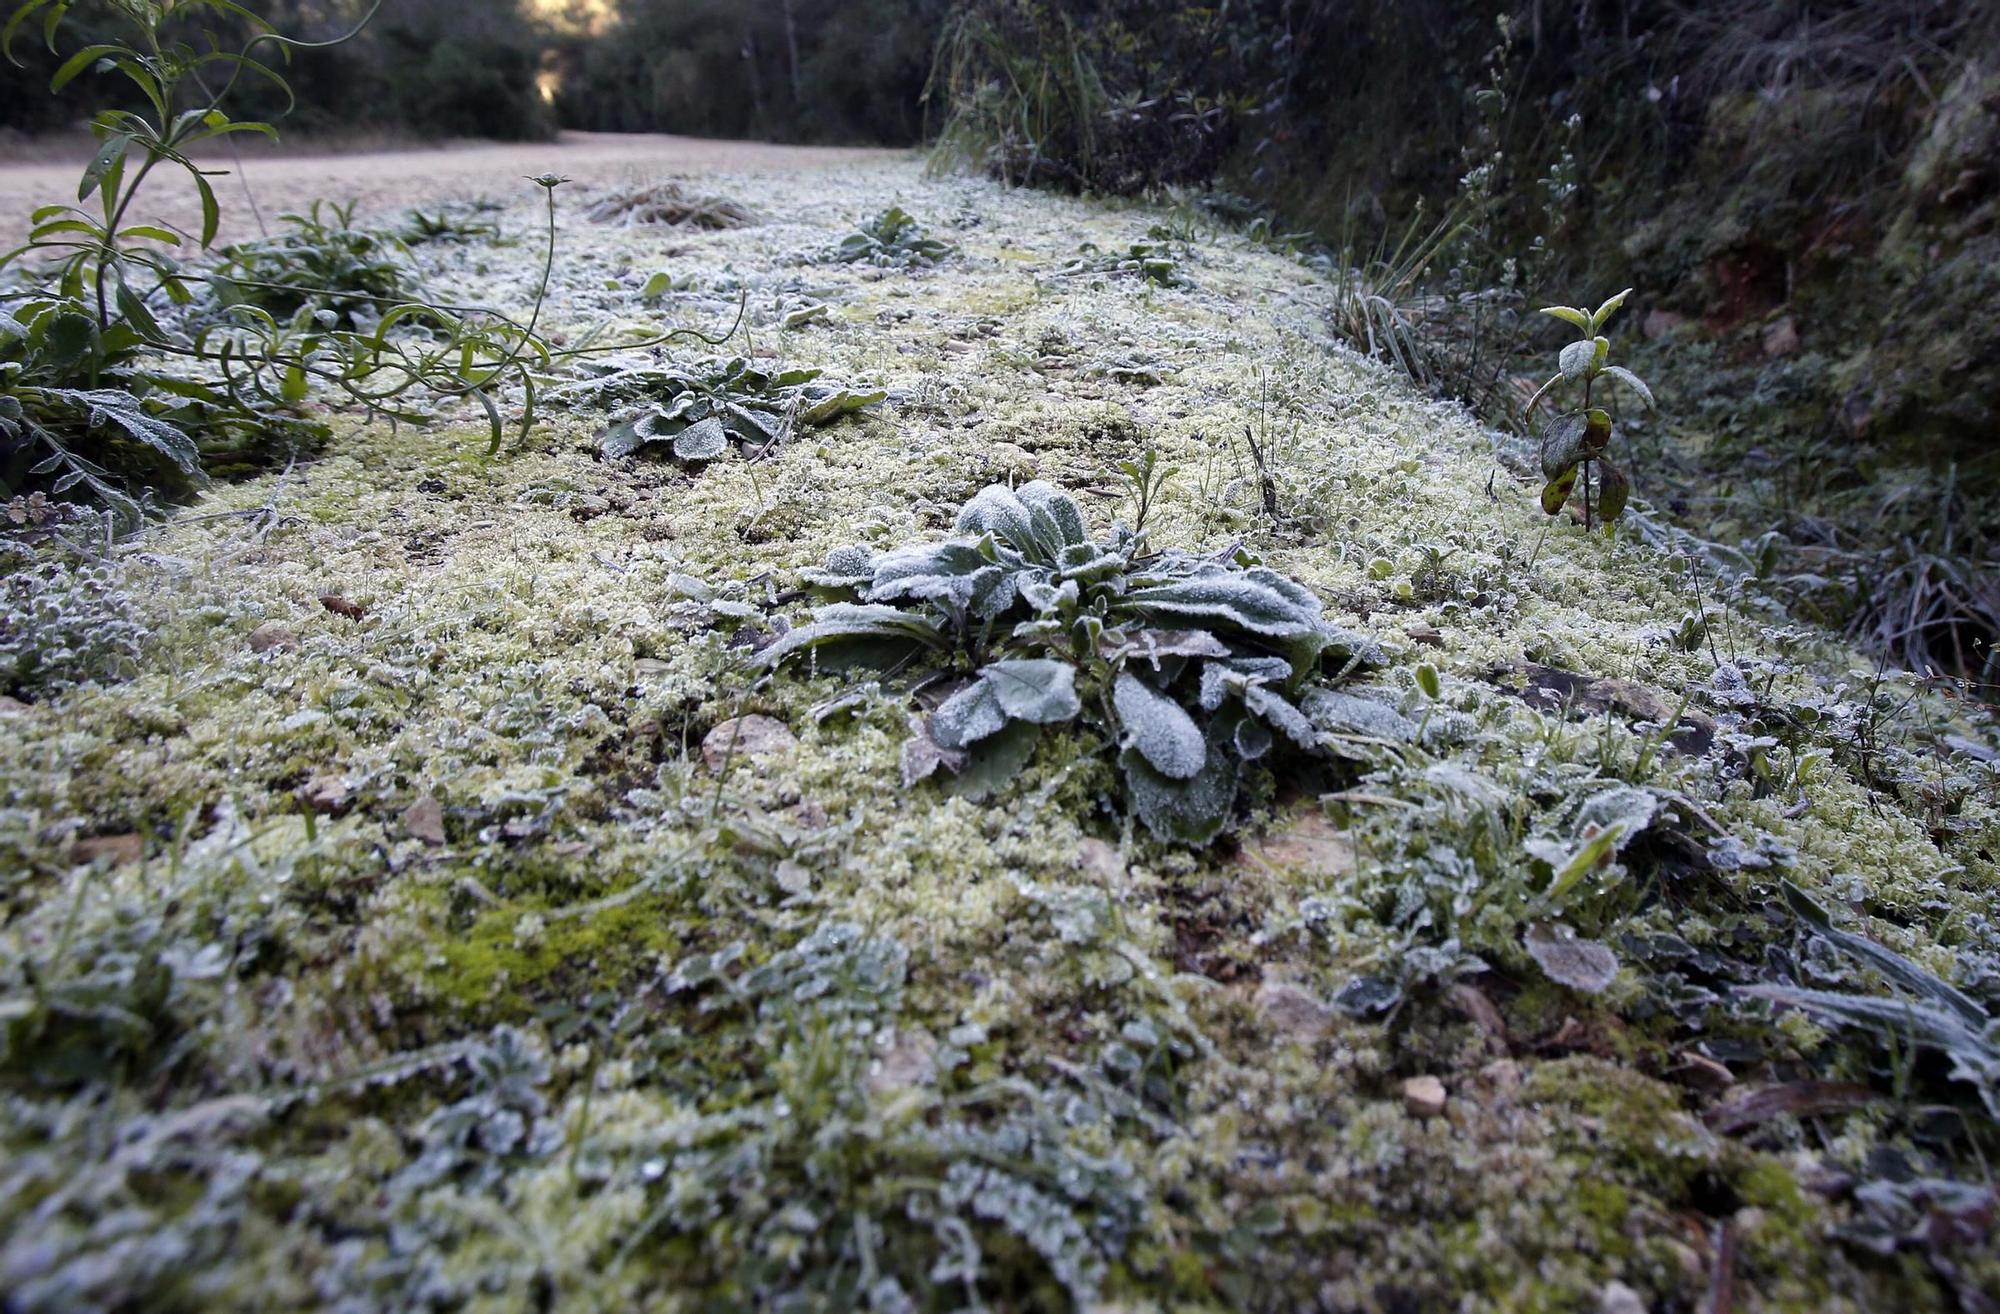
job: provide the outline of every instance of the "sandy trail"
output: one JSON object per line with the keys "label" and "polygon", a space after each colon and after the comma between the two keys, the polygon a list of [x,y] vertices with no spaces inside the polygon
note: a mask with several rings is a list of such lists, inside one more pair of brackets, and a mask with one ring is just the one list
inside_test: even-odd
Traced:
{"label": "sandy trail", "polygon": [[[213,166],[231,173],[214,180],[223,215],[219,241],[257,236],[257,220],[244,194],[245,181],[267,223],[318,198],[359,202],[363,214],[471,196],[514,197],[528,176],[556,170],[587,186],[629,178],[718,173],[795,173],[892,158],[902,152],[869,149],[790,146],[648,134],[565,133],[550,143],[476,143],[338,154],[288,154],[246,151],[240,180],[226,154]],[[26,233],[30,214],[39,207],[72,199],[84,161],[0,163],[0,236],[12,242]],[[190,233],[199,229],[199,208],[193,188],[183,179],[162,172],[151,179],[127,222],[169,222]]]}

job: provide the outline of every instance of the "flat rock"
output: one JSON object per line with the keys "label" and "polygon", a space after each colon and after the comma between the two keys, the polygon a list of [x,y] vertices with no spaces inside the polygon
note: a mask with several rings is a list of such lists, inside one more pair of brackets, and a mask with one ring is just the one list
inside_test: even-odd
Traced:
{"label": "flat rock", "polygon": [[311,777],[298,791],[298,798],[317,813],[332,815],[344,810],[351,800],[352,790],[346,778],[336,773],[323,773]]}
{"label": "flat rock", "polygon": [[732,757],[739,760],[760,757],[796,747],[796,738],[785,724],[773,718],[758,713],[719,722],[702,740],[701,751],[704,763],[711,772],[720,772]]}
{"label": "flat rock", "polygon": [[253,652],[262,653],[269,651],[295,649],[298,645],[297,637],[289,628],[276,622],[265,622],[252,631],[247,642]]}
{"label": "flat rock", "polygon": [[436,846],[445,844],[444,816],[441,805],[433,796],[427,794],[420,797],[402,812],[401,821],[406,834],[429,845]]}
{"label": "flat rock", "polygon": [[1336,1017],[1333,1010],[1304,988],[1287,982],[1265,981],[1255,995],[1255,1007],[1276,1033],[1304,1044],[1316,1040],[1327,1032]]}
{"label": "flat rock", "polygon": [[1402,1084],[1402,1092],[1405,1109],[1412,1117],[1433,1118],[1443,1114],[1447,1101],[1447,1091],[1440,1079],[1431,1075],[1422,1075],[1407,1079]]}
{"label": "flat rock", "polygon": [[1317,811],[1300,815],[1258,840],[1246,842],[1239,855],[1238,863],[1318,877],[1337,877],[1352,874],[1356,868],[1354,844],[1348,833]]}

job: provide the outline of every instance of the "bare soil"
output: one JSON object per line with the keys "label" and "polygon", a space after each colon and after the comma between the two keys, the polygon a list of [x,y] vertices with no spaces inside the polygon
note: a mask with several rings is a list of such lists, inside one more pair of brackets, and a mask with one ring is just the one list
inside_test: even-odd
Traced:
{"label": "bare soil", "polygon": [[[627,179],[730,172],[787,173],[827,169],[897,156],[901,152],[858,148],[803,147],[649,134],[564,133],[550,143],[461,143],[328,154],[309,145],[298,150],[245,148],[240,164],[225,154],[213,165],[231,176],[215,180],[223,214],[220,241],[256,236],[259,212],[266,222],[322,197],[336,202],[358,201],[363,215],[408,205],[482,196],[508,197],[528,177],[555,170],[589,186]],[[70,157],[52,160],[32,143],[10,145],[0,169],[0,235],[12,242],[26,233],[30,214],[37,208],[71,199],[88,152],[87,141]],[[199,208],[192,186],[164,173],[151,182],[129,218],[133,222],[167,221],[191,233],[199,228]],[[246,203],[246,184],[255,206]]]}

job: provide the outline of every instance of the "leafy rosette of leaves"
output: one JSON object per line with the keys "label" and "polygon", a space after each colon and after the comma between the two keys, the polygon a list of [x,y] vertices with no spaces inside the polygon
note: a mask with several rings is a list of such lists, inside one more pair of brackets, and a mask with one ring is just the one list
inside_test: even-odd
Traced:
{"label": "leafy rosette of leaves", "polygon": [[1187,281],[1180,273],[1172,245],[1165,241],[1142,241],[1132,243],[1123,251],[1104,251],[1087,242],[1077,257],[1054,272],[1061,277],[1113,276],[1136,277],[1163,287],[1183,286]]}
{"label": "leafy rosette of leaves", "polygon": [[[1593,312],[1570,306],[1547,307],[1541,312],[1577,327],[1583,336],[1565,346],[1559,354],[1559,369],[1530,399],[1527,409],[1530,416],[1543,397],[1560,383],[1581,388],[1582,408],[1560,413],[1544,428],[1539,449],[1545,482],[1540,499],[1546,514],[1557,515],[1583,480],[1586,518],[1593,512],[1607,524],[1616,521],[1626,508],[1630,492],[1629,477],[1605,456],[1614,429],[1610,412],[1591,404],[1594,386],[1601,377],[1615,380],[1634,393],[1650,409],[1655,403],[1649,386],[1627,368],[1609,363],[1610,342],[1601,329],[1630,294],[1630,288],[1605,301]],[[1594,467],[1597,475],[1596,499],[1590,500],[1589,477]]]}
{"label": "leafy rosette of leaves", "polygon": [[899,206],[891,206],[858,227],[827,251],[822,258],[829,263],[869,263],[881,266],[911,267],[935,265],[955,252],[957,247],[931,236],[923,225]]}
{"label": "leafy rosette of leaves", "polygon": [[886,390],[861,392],[817,384],[821,370],[795,369],[772,373],[737,358],[727,361],[677,365],[604,362],[589,366],[590,376],[549,392],[548,405],[575,408],[614,408],[613,419],[596,437],[600,454],[606,457],[665,454],[690,465],[721,459],[735,442],[759,451],[776,443],[797,426],[817,427],[885,400]]}
{"label": "leafy rosette of leaves", "polygon": [[915,716],[901,755],[905,786],[935,776],[950,791],[978,799],[999,790],[1027,763],[1047,727],[1078,724],[1113,746],[1132,809],[1161,839],[1203,845],[1227,824],[1242,774],[1251,764],[1286,753],[1322,757],[1361,722],[1381,731],[1385,722],[1357,714],[1354,704],[1377,705],[1322,687],[1321,671],[1331,664],[1337,676],[1381,659],[1371,639],[1327,625],[1318,599],[1302,585],[1238,552],[1222,559],[1147,550],[1145,537],[1120,526],[1093,540],[1075,501],[1040,480],[1019,489],[991,485],[962,507],[951,538],[876,554],[859,547],[838,549],[806,581],[833,601],[767,648],[760,659],[771,669],[803,656],[818,669],[899,668],[921,659],[959,663],[967,674],[929,716]]}

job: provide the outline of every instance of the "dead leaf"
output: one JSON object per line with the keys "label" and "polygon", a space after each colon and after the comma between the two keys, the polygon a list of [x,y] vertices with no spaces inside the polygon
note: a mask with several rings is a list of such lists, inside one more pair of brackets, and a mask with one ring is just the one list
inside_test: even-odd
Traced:
{"label": "dead leaf", "polygon": [[361,620],[367,613],[368,609],[367,605],[353,601],[337,593],[322,593],[317,599],[327,611],[354,620]]}
{"label": "dead leaf", "polygon": [[1556,924],[1539,923],[1529,927],[1524,934],[1524,946],[1549,978],[1559,984],[1591,994],[1599,993],[1608,987],[1616,977],[1619,965],[1616,957],[1609,947],[1599,942],[1577,938],[1570,928]]}
{"label": "dead leaf", "polygon": [[126,865],[140,861],[143,856],[143,839],[137,833],[121,833],[78,839],[74,850],[79,860],[84,863],[94,862],[101,858],[108,859],[112,865]]}
{"label": "dead leaf", "polygon": [[351,801],[352,793],[349,782],[342,775],[327,773],[313,776],[297,792],[297,797],[314,811],[326,815],[333,815],[345,809]]}
{"label": "dead leaf", "polygon": [[1453,986],[1449,994],[1452,1001],[1480,1030],[1492,1052],[1503,1057],[1509,1052],[1507,1027],[1503,1015],[1487,995],[1475,986],[1462,982]]}
{"label": "dead leaf", "polygon": [[1781,1116],[1804,1117],[1841,1113],[1862,1107],[1883,1097],[1868,1087],[1854,1083],[1819,1081],[1799,1081],[1749,1090],[1707,1110],[1704,1119],[1711,1130],[1730,1136],[1752,1129]]}

